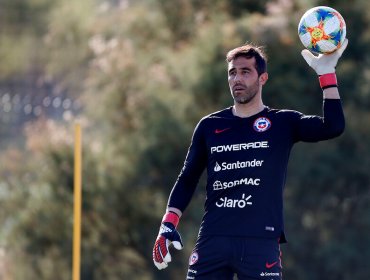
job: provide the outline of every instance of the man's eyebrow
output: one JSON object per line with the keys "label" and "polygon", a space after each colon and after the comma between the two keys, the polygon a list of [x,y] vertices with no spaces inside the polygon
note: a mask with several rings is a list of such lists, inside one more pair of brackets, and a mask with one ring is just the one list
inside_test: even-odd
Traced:
{"label": "man's eyebrow", "polygon": [[229,73],[235,70],[237,68],[233,67],[229,69],[228,72]]}
{"label": "man's eyebrow", "polygon": [[[239,69],[243,70],[250,70],[253,68],[249,67],[243,67]],[[228,70],[229,73],[236,69],[236,67],[233,67]]]}

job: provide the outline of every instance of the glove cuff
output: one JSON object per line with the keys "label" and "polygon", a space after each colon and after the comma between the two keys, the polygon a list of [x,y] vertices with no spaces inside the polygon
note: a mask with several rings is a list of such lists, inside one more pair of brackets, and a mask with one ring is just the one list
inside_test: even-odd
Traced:
{"label": "glove cuff", "polygon": [[172,223],[175,227],[176,228],[179,222],[179,216],[173,212],[168,212],[163,216],[162,223],[167,222],[168,222]]}
{"label": "glove cuff", "polygon": [[324,91],[324,89],[332,87],[336,87],[338,86],[337,83],[336,74],[334,73],[329,73],[321,75],[320,74],[319,79],[320,86]]}

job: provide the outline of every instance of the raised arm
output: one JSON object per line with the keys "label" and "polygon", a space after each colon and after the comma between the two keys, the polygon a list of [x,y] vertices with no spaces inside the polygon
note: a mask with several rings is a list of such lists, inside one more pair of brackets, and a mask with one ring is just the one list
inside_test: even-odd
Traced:
{"label": "raised arm", "polygon": [[302,55],[310,67],[311,66],[318,75],[320,85],[323,91],[323,117],[301,115],[299,119],[297,133],[298,140],[312,142],[330,139],[339,136],[344,131],[345,121],[338,88],[337,80],[335,72],[335,68],[339,59],[346,48],[348,43],[346,38],[343,44],[337,51],[330,54],[321,54],[317,56],[313,55],[309,50],[303,50]]}

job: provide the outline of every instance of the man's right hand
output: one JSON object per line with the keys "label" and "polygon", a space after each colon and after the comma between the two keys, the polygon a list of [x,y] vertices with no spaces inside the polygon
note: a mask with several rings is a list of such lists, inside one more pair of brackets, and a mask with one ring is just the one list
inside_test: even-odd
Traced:
{"label": "man's right hand", "polygon": [[167,267],[169,262],[171,262],[171,256],[169,252],[169,247],[172,243],[177,250],[181,250],[183,248],[183,244],[180,235],[176,229],[179,219],[178,215],[172,212],[169,212],[164,215],[158,236],[155,242],[153,250],[153,260],[155,265],[159,270],[163,269]]}

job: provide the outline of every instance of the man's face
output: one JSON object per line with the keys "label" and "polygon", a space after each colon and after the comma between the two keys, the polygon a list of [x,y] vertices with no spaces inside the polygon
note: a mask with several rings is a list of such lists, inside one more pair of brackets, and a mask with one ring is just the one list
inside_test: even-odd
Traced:
{"label": "man's face", "polygon": [[264,73],[259,77],[256,68],[256,63],[255,58],[248,58],[241,56],[228,63],[228,80],[231,93],[235,102],[241,104],[247,104],[252,100],[258,95],[261,99],[261,88],[263,84],[267,81],[267,73]]}

